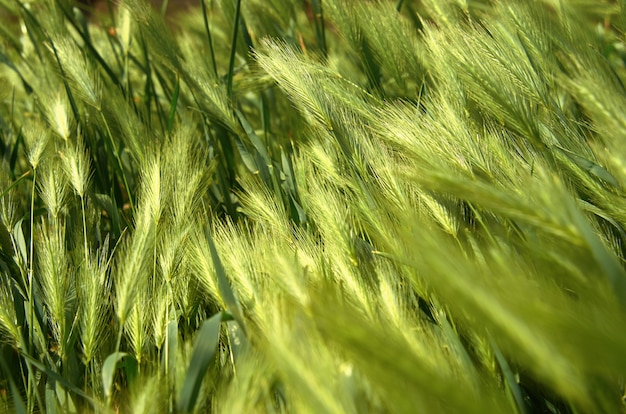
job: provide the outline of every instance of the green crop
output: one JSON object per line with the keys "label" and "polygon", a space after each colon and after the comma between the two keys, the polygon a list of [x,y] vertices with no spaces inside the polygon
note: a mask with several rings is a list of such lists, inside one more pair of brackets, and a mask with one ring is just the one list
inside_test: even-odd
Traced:
{"label": "green crop", "polygon": [[559,413],[626,412],[626,46],[626,2],[622,0],[502,1],[475,0],[369,1],[333,0],[202,0],[185,2],[104,1],[94,10],[70,0],[0,0],[0,411],[28,412],[403,413]]}

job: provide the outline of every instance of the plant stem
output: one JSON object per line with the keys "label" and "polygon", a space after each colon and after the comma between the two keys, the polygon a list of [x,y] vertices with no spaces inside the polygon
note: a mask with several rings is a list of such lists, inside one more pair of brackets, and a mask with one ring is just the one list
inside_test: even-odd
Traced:
{"label": "plant stem", "polygon": [[[31,194],[30,217],[30,231],[29,254],[28,284],[29,294],[29,333],[28,350],[29,354],[34,355],[34,284],[33,280],[34,272],[34,208],[36,189],[37,168],[33,166],[33,180]],[[35,391],[34,384],[35,379],[31,369],[29,369],[29,373],[28,390],[27,394],[28,398],[28,408],[29,412],[32,412],[34,407],[31,405],[35,402],[32,396]]]}
{"label": "plant stem", "polygon": [[207,31],[207,36],[208,40],[211,59],[214,74],[216,78],[218,78],[218,74],[216,62],[213,45],[212,38],[209,26],[208,19],[206,11],[206,7],[205,0],[201,0],[202,9],[205,29],[206,33]]}
{"label": "plant stem", "polygon": [[240,17],[240,12],[241,0],[237,0],[233,28],[232,40],[231,47],[229,63],[229,68],[227,76],[227,94],[231,101],[233,101],[232,90],[232,86],[234,67],[234,63],[236,55],[236,48],[238,33]]}
{"label": "plant stem", "polygon": [[84,245],[85,265],[87,266],[89,262],[88,253],[87,231],[86,226],[85,205],[84,198],[81,194],[81,205],[82,213],[83,231]]}

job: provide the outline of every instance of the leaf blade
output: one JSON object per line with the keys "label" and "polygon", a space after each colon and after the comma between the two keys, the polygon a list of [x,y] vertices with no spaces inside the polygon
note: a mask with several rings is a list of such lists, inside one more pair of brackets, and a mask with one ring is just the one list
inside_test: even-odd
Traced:
{"label": "leaf blade", "polygon": [[222,313],[220,312],[204,322],[196,339],[189,367],[182,386],[177,403],[177,410],[182,413],[192,412],[196,402],[204,376],[215,356],[219,340],[219,332],[222,319]]}

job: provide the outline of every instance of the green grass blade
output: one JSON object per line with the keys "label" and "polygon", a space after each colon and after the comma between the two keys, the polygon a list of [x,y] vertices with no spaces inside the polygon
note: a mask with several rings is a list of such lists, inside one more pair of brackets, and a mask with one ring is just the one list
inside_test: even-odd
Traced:
{"label": "green grass blade", "polygon": [[256,174],[260,172],[261,166],[258,165],[257,160],[253,152],[249,151],[244,144],[239,136],[235,135],[232,139],[235,141],[235,145],[238,151],[242,161],[244,165],[250,173]]}
{"label": "green grass blade", "polygon": [[626,307],[626,271],[618,259],[601,241],[595,233],[581,212],[577,208],[574,203],[568,200],[565,204],[567,210],[590,250],[593,257],[612,287],[616,296],[623,307]]}
{"label": "green grass blade", "polygon": [[215,269],[217,274],[219,289],[227,311],[231,314],[245,332],[245,327],[243,319],[243,313],[240,305],[235,293],[230,284],[223,265],[215,246],[215,245],[212,237],[207,227],[206,235]]}
{"label": "green grass blade", "polygon": [[171,136],[176,112],[176,107],[177,107],[180,90],[180,80],[178,74],[176,77],[176,83],[172,97],[168,122],[168,135]]}
{"label": "green grass blade", "polygon": [[232,88],[233,84],[234,69],[236,54],[237,40],[239,32],[240,15],[241,7],[241,0],[235,0],[236,2],[235,17],[234,15],[233,29],[231,41],[231,45],[227,78],[227,95],[232,102],[234,97]]}
{"label": "green grass blade", "polygon": [[33,89],[29,84],[24,78],[17,67],[16,67],[6,55],[0,51],[0,63],[4,63],[6,65],[16,73],[22,82],[23,85],[28,94],[32,93]]}
{"label": "green grass blade", "polygon": [[177,403],[177,410],[181,413],[192,413],[205,375],[212,362],[214,361],[219,340],[219,335],[222,318],[222,313],[220,312],[204,322],[203,323],[197,336],[191,358],[189,367],[182,385]]}
{"label": "green grass blade", "polygon": [[563,148],[557,147],[560,151],[566,155],[572,162],[582,169],[586,171],[617,189],[621,189],[620,185],[616,178],[612,175],[603,167],[585,158],[578,155],[571,151],[567,150]]}
{"label": "green grass blade", "polygon": [[45,387],[45,396],[46,414],[57,414],[57,400],[55,387],[56,387],[55,381],[47,380]]}
{"label": "green grass blade", "polygon": [[34,367],[38,369],[42,373],[51,378],[63,386],[67,390],[81,397],[86,401],[90,403],[94,407],[98,405],[94,398],[86,393],[75,385],[70,382],[69,380],[58,373],[52,370],[47,367],[41,362],[23,352],[21,354],[24,359]]}
{"label": "green grass blade", "polygon": [[326,32],[323,9],[322,0],[312,0],[311,4],[312,8],[318,45],[324,58],[327,58],[328,55],[326,43]]}
{"label": "green grass blade", "polygon": [[31,176],[32,174],[32,170],[29,170],[23,174],[15,180],[4,190],[0,193],[0,199],[2,198],[14,188],[24,179]]}
{"label": "green grass blade", "polygon": [[244,114],[239,110],[235,108],[235,112],[246,134],[257,151],[261,156],[266,166],[271,165],[271,160],[264,143],[260,139],[256,134],[254,130],[250,124],[247,120]]}
{"label": "green grass blade", "polygon": [[103,388],[107,400],[111,399],[114,378],[119,364],[122,359],[128,356],[128,354],[124,352],[114,352],[106,358],[102,367],[102,373],[101,371]]}
{"label": "green grass blade", "polygon": [[518,383],[515,379],[515,377],[506,359],[497,345],[491,337],[490,339],[491,345],[494,351],[495,356],[503,375],[507,390],[512,395],[518,414],[526,414],[528,411],[523,398],[522,392]]}
{"label": "green grass blade", "polygon": [[[243,113],[239,110],[235,108],[235,112],[248,138],[255,148],[257,155],[257,161],[253,162],[260,172],[261,176],[267,184],[269,180],[269,168],[272,164],[272,162],[265,146],[265,145],[257,135]],[[243,146],[237,145],[241,152]],[[244,153],[240,154],[244,157]]]}
{"label": "green grass blade", "polygon": [[211,59],[212,68],[216,79],[219,77],[217,67],[211,32],[209,25],[206,7],[206,0],[201,0],[202,11],[203,17],[204,27],[207,34],[207,38]]}
{"label": "green grass blade", "polygon": [[176,366],[178,347],[178,325],[177,321],[172,321],[168,323],[167,328],[168,339],[166,345],[167,349],[166,350],[167,359],[165,362],[167,365],[167,371],[171,377],[176,373]]}

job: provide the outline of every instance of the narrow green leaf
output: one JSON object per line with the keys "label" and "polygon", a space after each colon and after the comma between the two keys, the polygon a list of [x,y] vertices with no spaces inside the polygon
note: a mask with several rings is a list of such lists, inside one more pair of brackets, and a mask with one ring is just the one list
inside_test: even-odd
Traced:
{"label": "narrow green leaf", "polygon": [[176,80],[176,84],[174,90],[170,107],[170,110],[168,122],[168,135],[172,136],[171,135],[175,116],[178,100],[180,89],[180,79],[177,73]]}
{"label": "narrow green leaf", "polygon": [[57,410],[56,386],[56,382],[51,379],[47,379],[45,387],[45,396],[46,414],[56,414]]}
{"label": "narrow green leaf", "polygon": [[58,406],[62,412],[67,413],[77,413],[76,405],[73,399],[71,394],[65,389],[57,381],[55,385],[56,397],[58,402]]}
{"label": "narrow green leaf", "polygon": [[[235,176],[235,172],[238,167],[235,162],[235,152],[233,148],[228,129],[222,125],[218,124],[215,127],[215,135],[221,147],[222,153],[225,160],[225,165],[227,173],[225,178],[229,178],[232,180]],[[231,181],[223,179],[222,182]]]}
{"label": "narrow green leaf", "polygon": [[205,0],[201,0],[201,2],[204,24],[205,30],[207,34],[212,66],[215,78],[218,78],[218,74],[215,56],[212,39],[211,33],[208,20],[206,7]]}
{"label": "narrow green leaf", "polygon": [[[89,43],[93,43],[89,32],[89,28],[87,19],[80,9],[81,8],[75,7],[71,9],[76,20],[78,25],[82,28],[82,33],[84,33],[85,37]],[[58,3],[61,4],[61,2]]]}
{"label": "narrow green leaf", "polygon": [[327,52],[325,32],[325,26],[323,10],[322,5],[322,0],[312,0],[311,4],[312,8],[316,34],[318,45],[322,53],[322,55],[325,59],[327,56]]}
{"label": "narrow green leaf", "polygon": [[178,325],[177,321],[170,321],[167,327],[168,339],[166,345],[167,355],[167,359],[165,362],[167,365],[167,371],[171,377],[176,373],[176,359],[178,347]]}
{"label": "narrow green leaf", "polygon": [[107,399],[111,397],[112,391],[112,387],[114,378],[118,363],[125,357],[129,354],[122,352],[114,352],[106,358],[102,368],[102,379],[104,392]]}
{"label": "narrow green leaf", "polygon": [[618,189],[621,188],[619,183],[615,177],[609,173],[606,169],[599,165],[585,158],[578,155],[573,152],[560,147],[557,147],[560,151],[566,155],[572,162],[582,169],[588,172],[596,177]]}
{"label": "narrow green leaf", "polygon": [[285,176],[285,182],[286,190],[294,195],[296,192],[295,180],[294,178],[293,167],[290,159],[285,153],[284,149],[281,148],[281,157],[282,171]]}
{"label": "narrow green leaf", "polygon": [[298,200],[299,200],[298,190],[292,161],[290,156],[281,147],[281,157],[282,173],[285,175],[283,187],[288,195],[292,209],[292,219],[296,222],[301,225],[306,222],[306,214]]}
{"label": "narrow green leaf", "polygon": [[258,152],[262,157],[263,161],[265,162],[266,166],[271,164],[270,157],[264,144],[257,135],[252,127],[247,120],[244,114],[239,110],[235,108],[235,112],[246,134],[253,145]]}
{"label": "narrow green leaf", "polygon": [[261,174],[261,178],[267,183],[270,175],[269,168],[272,162],[265,146],[248,121],[243,113],[239,110],[235,108],[235,113],[239,119],[239,121],[250,141],[256,150],[256,166]]}
{"label": "narrow green leaf", "polygon": [[619,232],[622,239],[626,240],[626,233],[620,224],[615,220],[607,213],[601,209],[594,205],[588,202],[581,199],[577,200],[578,205],[581,209],[591,213],[605,220],[609,223],[614,226],[615,229]]}
{"label": "narrow green leaf", "polygon": [[196,339],[189,367],[186,374],[177,403],[177,410],[181,413],[188,413],[193,411],[203,380],[207,370],[215,357],[219,339],[219,334],[222,317],[221,311],[203,323]]}
{"label": "narrow green leaf", "polygon": [[137,362],[135,358],[131,356],[127,357],[128,358],[123,358],[121,362],[117,368],[123,369],[123,371],[127,385],[130,386],[137,378],[139,374],[139,367]]}
{"label": "narrow green leaf", "polygon": [[22,219],[15,224],[13,231],[13,236],[15,240],[18,250],[18,252],[22,259],[23,263],[28,263],[28,251],[25,239],[22,228]]}
{"label": "narrow green leaf", "polygon": [[250,153],[250,152],[246,147],[239,137],[235,135],[234,138],[235,144],[238,150],[243,162],[245,166],[251,173],[255,174],[259,172],[259,168],[256,162],[254,155]]}
{"label": "narrow green leaf", "polygon": [[239,28],[240,16],[241,4],[241,0],[236,0],[236,7],[234,20],[230,54],[229,63],[229,67],[227,75],[227,95],[232,103],[233,97],[232,84],[234,73],[234,68],[236,53],[236,48]]}
{"label": "narrow green leaf", "polygon": [[515,403],[515,405],[519,414],[523,414],[527,413],[526,405],[525,405],[521,389],[520,388],[507,361],[494,340],[490,337],[489,339],[497,361],[503,375],[507,390],[511,395]]}
{"label": "narrow green leaf", "polygon": [[53,379],[61,385],[67,390],[81,397],[95,407],[96,403],[92,397],[79,388],[74,385],[65,378],[56,372],[53,371],[47,367],[42,363],[25,352],[19,352],[23,358],[34,367],[43,373],[48,377]]}
{"label": "narrow green leaf", "polygon": [[302,207],[296,200],[292,195],[290,195],[290,199],[296,211],[298,218],[298,224],[301,225],[305,224],[307,220],[307,216],[306,213]]}
{"label": "narrow green leaf", "polygon": [[220,258],[209,230],[207,227],[206,234],[216,272],[217,273],[219,290],[227,309],[245,332],[245,327],[243,323],[243,313],[236,295],[231,286]]}
{"label": "narrow green leaf", "polygon": [[591,252],[596,262],[613,288],[615,294],[622,306],[626,307],[626,272],[615,255],[604,245],[584,216],[570,200],[566,200],[565,205],[572,219],[574,225],[576,226]]}
{"label": "narrow green leaf", "polygon": [[25,90],[28,94],[32,93],[33,89],[28,82],[24,79],[22,75],[17,68],[6,55],[4,55],[1,50],[0,53],[0,63],[4,63],[6,65],[17,74],[21,81],[23,85]]}

